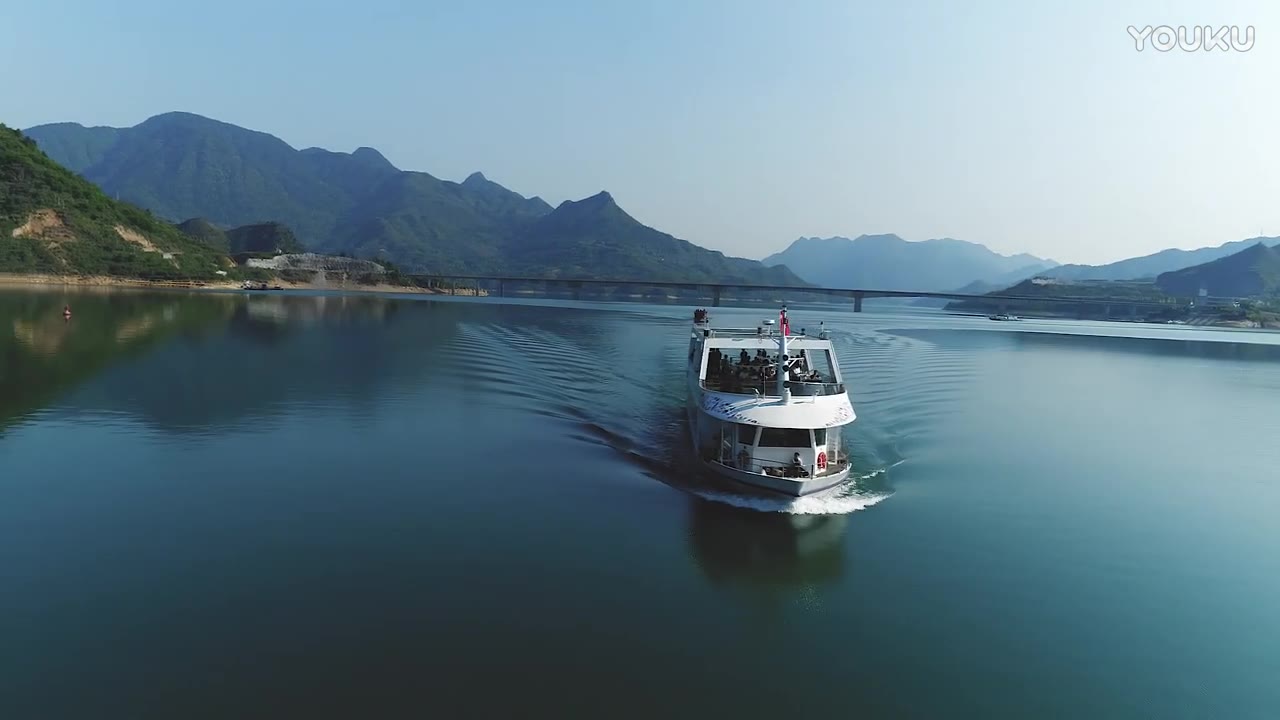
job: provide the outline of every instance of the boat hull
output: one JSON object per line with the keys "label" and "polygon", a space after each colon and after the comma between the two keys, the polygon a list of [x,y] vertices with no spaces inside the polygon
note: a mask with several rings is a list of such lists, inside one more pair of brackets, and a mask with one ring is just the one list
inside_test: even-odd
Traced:
{"label": "boat hull", "polygon": [[709,474],[755,489],[766,491],[771,494],[793,497],[800,497],[829,490],[845,482],[849,476],[851,468],[847,465],[840,471],[816,477],[800,478],[786,478],[750,472],[728,466],[707,457],[705,451],[699,453],[698,448],[706,446],[702,441],[707,435],[709,423],[717,421],[714,417],[702,412],[692,393],[686,407],[690,433],[697,463]]}

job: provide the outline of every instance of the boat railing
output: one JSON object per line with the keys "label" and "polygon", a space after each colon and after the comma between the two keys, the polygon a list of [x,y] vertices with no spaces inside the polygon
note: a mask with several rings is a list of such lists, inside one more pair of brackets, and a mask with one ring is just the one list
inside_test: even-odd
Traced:
{"label": "boat railing", "polygon": [[835,474],[842,472],[849,468],[850,462],[847,454],[842,452],[837,452],[834,459],[829,459],[825,468],[819,471],[819,477]]}
{"label": "boat railing", "polygon": [[816,463],[797,468],[793,463],[789,462],[752,458],[747,459],[735,458],[722,458],[716,461],[723,466],[745,472],[784,478],[807,478],[824,477],[843,472],[850,464],[846,453],[838,453],[835,459],[829,460],[824,468],[818,468]]}
{"label": "boat railing", "polygon": [[703,328],[705,336],[710,337],[732,338],[739,337],[763,337],[770,336],[774,333],[768,330],[759,328]]}
{"label": "boat railing", "polygon": [[[742,328],[710,327],[703,323],[693,323],[697,333],[709,338],[748,338],[765,337],[778,338],[777,330],[769,326]],[[788,335],[790,340],[827,339],[821,335],[809,335],[805,332]]]}
{"label": "boat railing", "polygon": [[[733,394],[754,395],[758,397],[780,397],[776,380],[741,380],[737,382],[721,382],[718,378],[700,380],[700,386],[705,390]],[[788,380],[783,383],[793,397],[816,397],[845,394],[846,390],[843,383],[794,381]]]}

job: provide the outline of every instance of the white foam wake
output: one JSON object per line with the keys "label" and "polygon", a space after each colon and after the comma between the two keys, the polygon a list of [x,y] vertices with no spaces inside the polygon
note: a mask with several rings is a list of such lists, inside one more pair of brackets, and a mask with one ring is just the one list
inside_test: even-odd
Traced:
{"label": "white foam wake", "polygon": [[716,491],[694,490],[694,494],[705,499],[759,512],[775,512],[800,515],[830,515],[847,514],[868,508],[888,498],[891,494],[858,494],[846,496],[830,496],[814,495],[791,499],[748,496]]}
{"label": "white foam wake", "polygon": [[759,512],[775,512],[799,515],[841,515],[867,509],[890,497],[892,493],[860,491],[856,484],[885,473],[890,468],[881,468],[827,491],[798,498],[789,498],[739,494],[723,491],[703,489],[691,489],[692,493],[705,499]]}

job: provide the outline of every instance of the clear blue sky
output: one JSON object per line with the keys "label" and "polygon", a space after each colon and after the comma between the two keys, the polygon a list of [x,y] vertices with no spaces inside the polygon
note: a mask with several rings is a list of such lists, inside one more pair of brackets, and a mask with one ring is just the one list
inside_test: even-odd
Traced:
{"label": "clear blue sky", "polygon": [[[519,192],[557,203],[606,189],[641,222],[709,247],[754,258],[780,249],[798,236],[894,232],[910,240],[949,236],[983,243],[1000,252],[1028,251],[1066,262],[1102,262],[1170,247],[1195,247],[1280,231],[1280,101],[1280,5],[1273,2],[902,2],[659,0],[644,3],[333,0],[178,3],[168,0],[10,2],[0,16],[1,122],[21,127],[60,120],[123,127],[168,110],[185,110],[271,133],[294,145],[346,150],[373,145],[399,166],[458,181],[475,169]],[[1125,28],[1130,25],[1254,25],[1257,39],[1249,52],[1138,52]]]}

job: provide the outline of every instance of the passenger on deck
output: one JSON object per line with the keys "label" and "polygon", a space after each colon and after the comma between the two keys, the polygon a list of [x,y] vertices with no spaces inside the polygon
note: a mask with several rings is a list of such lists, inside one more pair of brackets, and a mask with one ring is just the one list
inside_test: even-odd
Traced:
{"label": "passenger on deck", "polygon": [[794,453],[790,469],[793,477],[807,477],[808,473],[803,464],[800,453]]}
{"label": "passenger on deck", "polygon": [[750,361],[750,357],[746,349],[743,349],[740,353],[739,357],[739,361],[741,365],[747,365]]}

